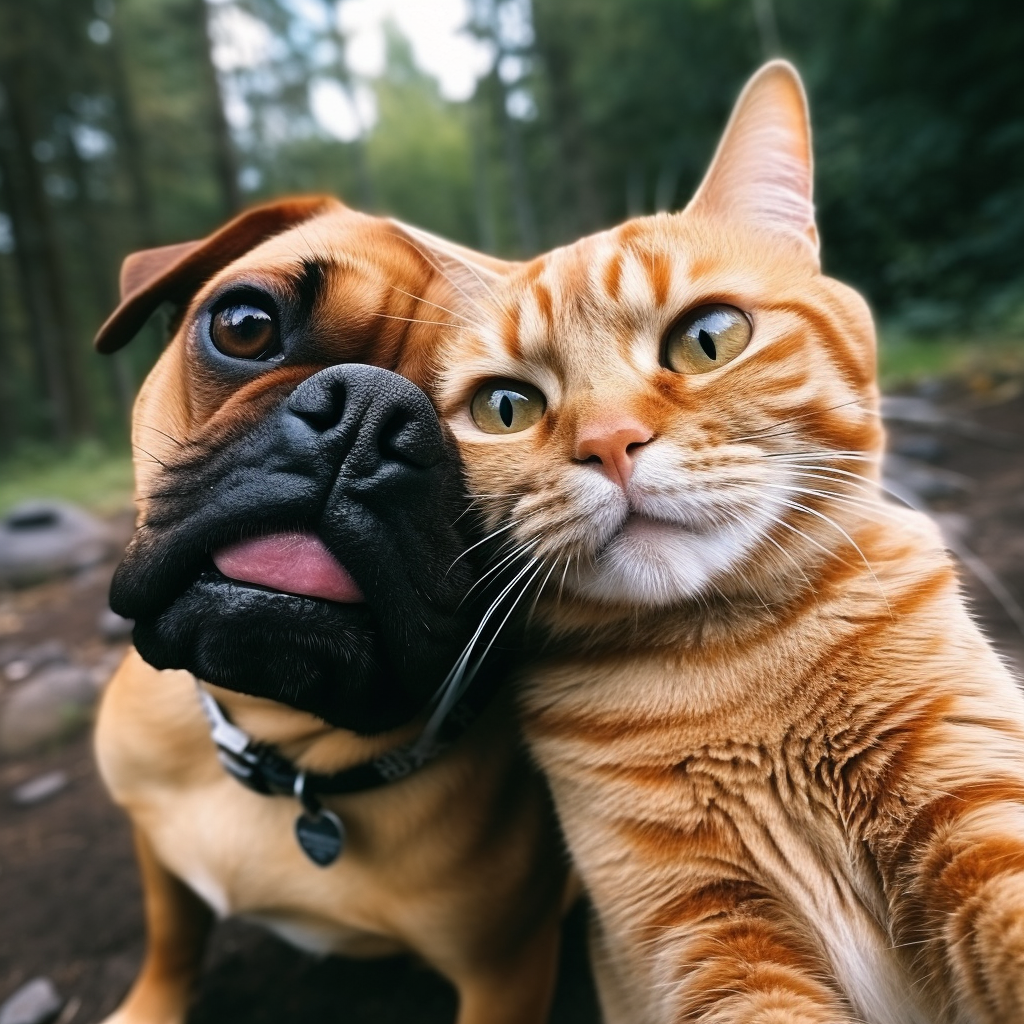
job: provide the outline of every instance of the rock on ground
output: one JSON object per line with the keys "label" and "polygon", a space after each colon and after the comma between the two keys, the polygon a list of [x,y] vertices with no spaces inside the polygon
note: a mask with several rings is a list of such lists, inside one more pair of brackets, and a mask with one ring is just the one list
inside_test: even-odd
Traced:
{"label": "rock on ground", "polygon": [[57,794],[67,787],[69,780],[67,773],[59,770],[54,770],[34,777],[16,787],[12,792],[11,797],[15,804],[27,807],[44,801]]}
{"label": "rock on ground", "polygon": [[29,501],[17,506],[0,519],[0,586],[24,586],[67,573],[89,568],[105,560],[113,553],[114,541],[110,528],[106,524],[74,505],[52,501]]}
{"label": "rock on ground", "polygon": [[87,724],[98,697],[98,690],[89,670],[78,666],[66,665],[46,669],[15,688],[0,707],[0,755],[15,756],[40,748],[74,733]]}

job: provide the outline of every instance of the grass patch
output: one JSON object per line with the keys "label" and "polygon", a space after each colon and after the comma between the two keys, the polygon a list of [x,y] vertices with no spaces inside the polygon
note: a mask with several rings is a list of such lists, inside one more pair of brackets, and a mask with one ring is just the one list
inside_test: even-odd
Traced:
{"label": "grass patch", "polygon": [[1010,339],[994,339],[973,337],[928,339],[883,333],[879,342],[879,377],[883,390],[889,391],[907,388],[927,379],[969,378],[979,373],[1016,376],[1024,372],[1024,338]]}
{"label": "grass patch", "polygon": [[93,442],[83,442],[70,451],[61,453],[46,447],[24,447],[11,458],[0,461],[0,515],[21,501],[38,498],[58,499],[78,504],[100,515],[106,515],[131,507],[133,476],[130,454],[126,449],[110,449]]}

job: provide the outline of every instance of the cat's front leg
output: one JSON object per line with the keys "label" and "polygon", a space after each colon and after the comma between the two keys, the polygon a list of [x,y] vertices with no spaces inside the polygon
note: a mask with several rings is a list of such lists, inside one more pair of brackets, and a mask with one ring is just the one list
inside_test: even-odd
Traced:
{"label": "cat's front leg", "polygon": [[942,993],[947,1019],[982,1024],[1016,1024],[1024,1020],[1024,780],[1008,779],[971,783],[938,796],[918,811],[899,844],[892,910],[893,944],[912,952],[921,985]]}
{"label": "cat's front leg", "polygon": [[738,879],[722,879],[693,890],[667,908],[664,921],[659,922],[660,989],[668,995],[660,1019],[675,1024],[852,1024],[858,1019],[831,976],[830,965],[770,893],[758,885]]}

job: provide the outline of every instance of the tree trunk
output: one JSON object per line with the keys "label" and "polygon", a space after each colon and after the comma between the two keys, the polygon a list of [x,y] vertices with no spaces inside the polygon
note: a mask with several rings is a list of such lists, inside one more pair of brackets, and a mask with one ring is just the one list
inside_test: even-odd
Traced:
{"label": "tree trunk", "polygon": [[535,214],[529,192],[525,159],[518,125],[509,114],[507,108],[508,92],[495,71],[496,97],[499,121],[502,131],[505,153],[511,179],[513,205],[522,254],[526,257],[534,256],[539,248]]}
{"label": "tree trunk", "polygon": [[33,61],[27,42],[26,19],[33,14],[22,4],[5,4],[0,10],[0,90],[3,96],[6,127],[3,149],[5,180],[9,178],[9,204],[19,259],[26,281],[28,302],[34,307],[31,314],[48,360],[47,374],[55,436],[63,443],[78,435],[94,435],[95,426],[74,326],[68,306],[68,293],[58,233],[44,186],[40,164],[33,154],[33,144],[38,136],[34,124],[33,98],[41,94],[37,62]]}
{"label": "tree trunk", "polygon": [[[17,406],[14,393],[19,381],[9,373],[5,373],[0,378],[0,466],[5,458],[13,450],[19,439],[20,432],[17,417]],[[6,268],[3,264],[7,261],[0,262],[0,365],[10,367],[15,366],[13,317],[8,309],[8,296]]]}
{"label": "tree trunk", "polygon": [[225,217],[233,216],[243,206],[238,181],[237,158],[225,113],[223,97],[218,71],[213,61],[210,16],[207,0],[194,0],[203,49],[200,62],[206,88],[210,130],[214,153],[214,170],[220,189],[223,213]]}
{"label": "tree trunk", "polygon": [[479,243],[483,251],[492,254],[498,254],[498,235],[494,209],[488,157],[487,120],[486,113],[478,97],[474,97],[469,104],[470,130],[473,153],[474,187]]}
{"label": "tree trunk", "polygon": [[[69,132],[67,140],[68,164],[75,187],[73,205],[77,231],[77,244],[81,253],[85,256],[87,276],[98,324],[117,306],[118,297],[110,271],[114,263],[105,241],[103,218],[99,216],[96,204],[90,200],[90,186],[88,170],[77,148],[73,135]],[[107,375],[115,400],[121,408],[125,423],[129,422],[134,399],[134,385],[123,351],[104,358]]]}
{"label": "tree trunk", "polygon": [[79,382],[74,381],[73,362],[68,360],[68,323],[57,254],[36,162],[31,153],[31,134],[27,129],[23,98],[10,88],[11,82],[24,81],[10,67],[4,53],[0,57],[0,95],[4,101],[0,126],[0,167],[6,206],[11,218],[16,262],[32,340],[39,348],[45,369],[49,415],[54,439],[61,444],[67,444],[76,432],[92,425]]}
{"label": "tree trunk", "polygon": [[116,20],[109,46],[111,59],[109,64],[111,86],[114,100],[114,117],[117,127],[119,150],[130,183],[131,199],[137,242],[140,248],[149,248],[158,245],[153,199],[146,168],[144,148],[123,56],[120,22]]}
{"label": "tree trunk", "polygon": [[584,129],[579,117],[578,106],[571,80],[571,45],[566,45],[567,32],[557,22],[557,14],[550,9],[553,5],[550,1],[545,4],[534,4],[535,51],[539,57],[548,85],[549,104],[561,163],[568,171],[568,186],[573,196],[577,223],[571,226],[569,237],[593,232],[603,226],[604,214],[593,176]]}
{"label": "tree trunk", "polygon": [[375,191],[369,166],[366,143],[368,132],[357,105],[354,85],[347,62],[345,49],[347,41],[339,26],[339,10],[341,0],[333,0],[330,38],[337,48],[336,73],[339,81],[344,89],[356,120],[358,135],[350,144],[355,157],[356,169],[363,209],[368,211],[374,209],[376,202]]}

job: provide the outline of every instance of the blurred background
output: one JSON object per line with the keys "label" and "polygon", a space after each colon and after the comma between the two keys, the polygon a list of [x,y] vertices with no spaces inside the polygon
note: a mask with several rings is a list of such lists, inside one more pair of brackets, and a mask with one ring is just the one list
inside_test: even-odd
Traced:
{"label": "blurred background", "polygon": [[1024,335],[1024,8],[1013,0],[344,0],[0,0],[0,425],[0,474],[13,478],[54,451],[122,449],[133,392],[163,343],[159,324],[117,358],[93,357],[89,338],[115,302],[118,265],[127,251],[202,236],[248,203],[289,192],[328,191],[363,210],[386,211],[472,246],[501,255],[527,256],[636,214],[683,206],[705,167],[741,83],[764,58],[782,53],[797,62],[808,84],[816,135],[817,193],[827,269],[866,292],[891,338],[980,340]]}
{"label": "blurred background", "polygon": [[[133,525],[127,422],[135,392],[164,344],[166,318],[158,314],[134,343],[112,358],[94,355],[90,338],[116,302],[119,261],[132,250],[201,237],[247,205],[285,193],[326,191],[363,210],[385,212],[499,256],[525,257],[635,215],[682,207],[699,181],[743,81],[767,57],[786,55],[799,66],[809,90],[815,135],[817,201],[827,271],[864,291],[879,318],[891,488],[938,519],[962,565],[972,604],[1006,657],[1024,666],[1024,3],[1009,0],[0,0],[0,1018],[75,1024],[99,1020],[117,1004],[137,970],[142,949],[141,905],[127,826],[96,780],[87,731],[99,693],[128,644],[130,626],[105,609],[110,575]],[[219,928],[191,1022],[318,1022],[343,1010],[350,1024],[452,1020],[453,996],[434,976],[407,964],[364,965],[310,959],[237,922]],[[554,1020],[562,1024],[591,1024],[596,1019],[578,914],[570,928]],[[36,1017],[6,1016],[14,999],[35,999]]]}

